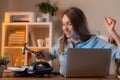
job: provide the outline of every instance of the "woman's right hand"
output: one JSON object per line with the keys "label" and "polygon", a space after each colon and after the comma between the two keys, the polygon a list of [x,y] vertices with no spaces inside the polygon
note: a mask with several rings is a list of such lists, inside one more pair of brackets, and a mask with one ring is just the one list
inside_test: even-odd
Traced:
{"label": "woman's right hand", "polygon": [[37,53],[36,54],[37,58],[42,59],[46,58],[45,57],[46,52],[43,50],[39,50],[35,52]]}

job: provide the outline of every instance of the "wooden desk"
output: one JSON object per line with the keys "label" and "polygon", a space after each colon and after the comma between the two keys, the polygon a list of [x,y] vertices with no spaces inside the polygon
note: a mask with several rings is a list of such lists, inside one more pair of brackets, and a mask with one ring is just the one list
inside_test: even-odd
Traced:
{"label": "wooden desk", "polygon": [[0,80],[120,80],[120,79],[110,79],[98,78],[0,78]]}
{"label": "wooden desk", "polygon": [[4,70],[2,76],[3,77],[7,77],[15,75],[14,74],[12,71],[8,70]]}
{"label": "wooden desk", "polygon": [[0,80],[120,80],[120,79],[115,78],[115,76],[111,76],[107,78],[65,78],[57,75],[55,76],[56,75],[49,77],[38,78],[34,77],[8,77],[0,78]]}
{"label": "wooden desk", "polygon": [[16,77],[12,75],[14,75],[13,72],[12,72],[8,70],[4,70],[3,77],[4,78],[0,78],[0,80],[7,80],[5,79],[10,80],[120,80],[120,79],[116,78],[115,75],[110,75],[109,77],[105,78],[65,78],[59,75],[57,75],[45,76],[41,78],[31,77],[26,77],[28,76],[24,77]]}

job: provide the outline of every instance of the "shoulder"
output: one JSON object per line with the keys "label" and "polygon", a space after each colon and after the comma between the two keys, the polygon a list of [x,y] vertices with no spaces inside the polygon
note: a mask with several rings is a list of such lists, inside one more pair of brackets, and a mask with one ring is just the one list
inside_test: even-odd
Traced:
{"label": "shoulder", "polygon": [[53,46],[59,46],[61,41],[63,37],[64,36],[60,36],[56,41]]}
{"label": "shoulder", "polygon": [[60,42],[63,38],[63,36],[60,36],[57,40],[55,44],[57,43],[61,43]]}
{"label": "shoulder", "polygon": [[100,43],[109,43],[107,41],[98,36],[94,35],[90,37],[92,38],[89,39],[89,42],[92,42],[97,43],[95,42]]}
{"label": "shoulder", "polygon": [[91,41],[100,40],[100,38],[98,36],[94,35],[92,35],[90,39],[87,41]]}

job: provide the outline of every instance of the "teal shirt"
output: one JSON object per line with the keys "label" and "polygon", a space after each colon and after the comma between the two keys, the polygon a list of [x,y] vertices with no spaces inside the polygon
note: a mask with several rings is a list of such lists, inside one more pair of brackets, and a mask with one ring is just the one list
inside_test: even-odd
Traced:
{"label": "teal shirt", "polygon": [[[120,59],[120,49],[118,49],[118,47],[111,44],[106,41],[105,41],[102,39],[96,36],[92,36],[90,39],[85,42],[78,41],[75,45],[75,48],[104,48],[109,49],[107,48],[112,49],[112,56],[111,54],[112,58],[116,58]],[[59,47],[60,43],[60,41],[62,38],[61,36],[56,43],[50,50],[49,53],[50,51],[51,58],[56,59],[54,58],[58,58],[60,65],[60,72],[63,76],[65,74],[66,70],[66,64],[67,50],[69,48],[73,48],[73,45],[71,39],[67,39],[67,43],[64,49],[64,52],[61,54],[60,55],[57,51]]]}

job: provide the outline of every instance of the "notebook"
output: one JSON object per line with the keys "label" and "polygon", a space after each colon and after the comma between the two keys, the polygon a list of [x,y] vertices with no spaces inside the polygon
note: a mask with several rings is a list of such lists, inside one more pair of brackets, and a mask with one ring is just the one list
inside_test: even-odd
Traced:
{"label": "notebook", "polygon": [[81,48],[83,49],[77,48],[69,48],[68,51],[67,59],[66,68],[66,75],[65,73],[64,77],[105,77],[109,75],[110,64],[111,58],[111,49],[101,49],[91,48],[93,49],[89,48],[85,49]]}

